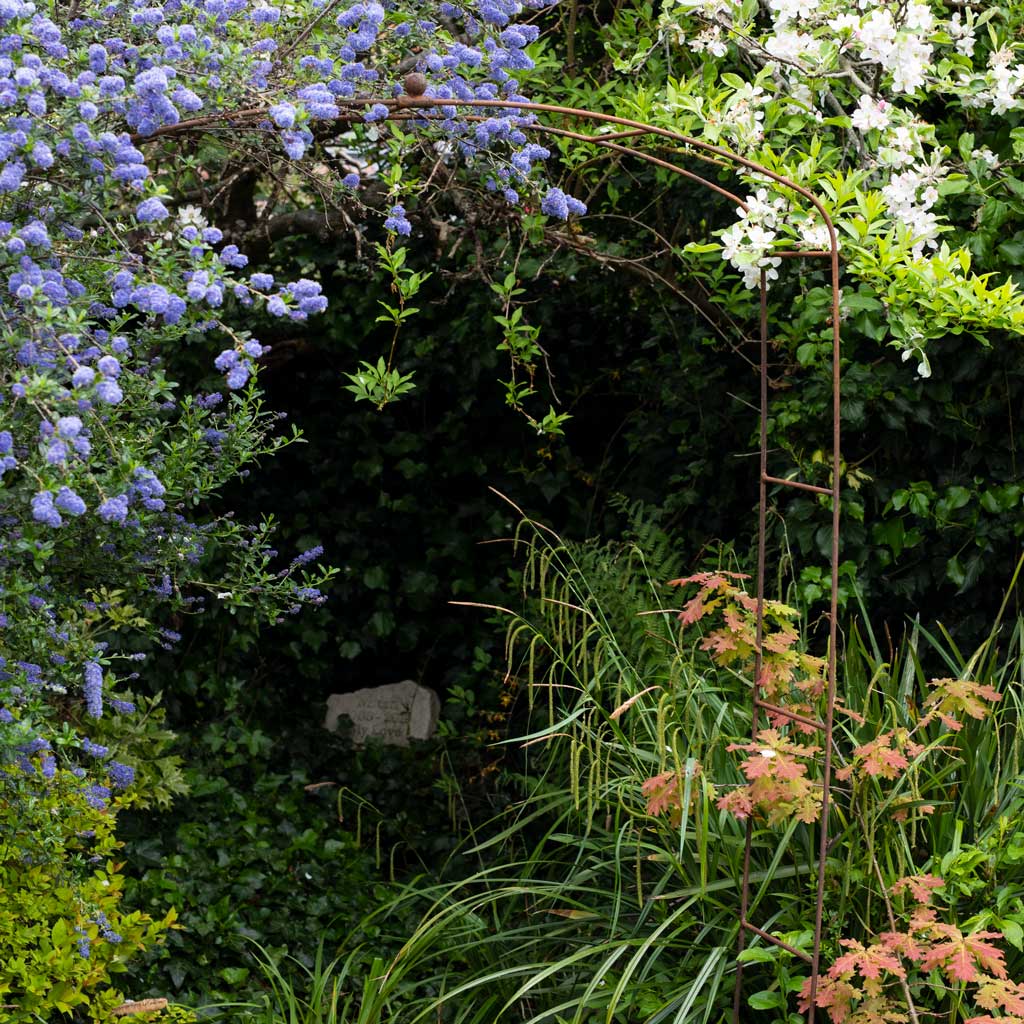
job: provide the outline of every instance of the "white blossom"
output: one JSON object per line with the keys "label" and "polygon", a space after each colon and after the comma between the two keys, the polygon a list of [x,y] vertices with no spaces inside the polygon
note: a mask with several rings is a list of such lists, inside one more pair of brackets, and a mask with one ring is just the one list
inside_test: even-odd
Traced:
{"label": "white blossom", "polygon": [[882,165],[894,168],[906,167],[922,157],[923,149],[921,134],[917,124],[904,124],[891,127],[886,131],[878,155],[878,160]]}
{"label": "white blossom", "polygon": [[775,58],[782,61],[797,63],[804,55],[816,53],[820,48],[819,42],[811,35],[788,29],[779,29],[773,34],[768,36],[763,43],[764,49]]}
{"label": "white blossom", "polygon": [[876,8],[860,25],[854,33],[860,47],[860,54],[863,59],[876,62],[885,66],[889,64],[895,43],[896,30],[890,11]]}
{"label": "white blossom", "polygon": [[187,205],[179,208],[177,212],[177,220],[182,227],[192,226],[200,230],[208,226],[207,222],[200,207],[193,205]]}
{"label": "white blossom", "polygon": [[903,227],[910,234],[912,251],[916,256],[920,256],[925,247],[936,248],[941,225],[932,208],[940,197],[935,183],[946,173],[940,164],[934,163],[917,165],[894,175],[882,189],[882,194],[889,206],[889,214],[893,221]]}
{"label": "white blossom", "polygon": [[[831,239],[826,225],[818,221],[813,217],[809,217],[798,227],[798,231],[801,244],[811,249],[818,250],[831,250]],[[840,241],[837,236],[836,243],[837,250],[842,247]]]}
{"label": "white blossom", "polygon": [[935,26],[934,14],[928,5],[914,2],[909,4],[906,10],[904,21],[905,28],[926,33],[931,32]]}
{"label": "white blossom", "polygon": [[973,25],[973,12],[967,11],[968,22],[962,21],[960,12],[956,11],[952,16],[947,26],[947,30],[954,41],[957,51],[964,56],[971,57],[976,43]]}
{"label": "white blossom", "polygon": [[888,112],[888,104],[883,100],[873,100],[868,96],[861,96],[859,101],[857,110],[853,113],[851,120],[854,127],[862,131],[866,131],[874,129],[885,129],[890,124],[890,116]]}
{"label": "white blossom", "polygon": [[1021,105],[1018,94],[1024,82],[1024,67],[1019,65],[1012,67],[1001,62],[993,66],[988,76],[989,91],[986,97],[991,104],[993,113],[1001,114],[1013,109],[1018,109]]}
{"label": "white blossom", "polygon": [[861,23],[860,17],[851,13],[843,13],[831,19],[827,22],[827,26],[836,34],[852,33],[857,31],[860,27]]}
{"label": "white blossom", "polygon": [[706,28],[686,43],[693,52],[702,52],[706,51],[717,57],[723,57],[727,52],[727,45],[723,37],[721,28],[717,25],[713,25]]}
{"label": "white blossom", "polygon": [[982,147],[972,151],[970,155],[972,160],[983,160],[990,168],[994,169],[998,167],[1000,162],[995,153],[987,147]]}
{"label": "white blossom", "polygon": [[889,70],[892,74],[894,87],[898,92],[912,93],[924,85],[926,70],[931,66],[932,46],[917,35],[901,33],[893,50]]}
{"label": "white blossom", "polygon": [[785,202],[778,197],[770,198],[766,189],[759,189],[757,193],[747,198],[747,209],[738,209],[740,219],[722,233],[723,256],[741,273],[746,288],[759,287],[761,274],[764,271],[767,283],[777,279],[781,259],[770,255],[777,236],[776,226],[779,218],[785,213]]}
{"label": "white blossom", "polygon": [[777,25],[784,25],[791,21],[807,21],[815,15],[819,5],[817,0],[769,0],[769,6],[775,15]]}

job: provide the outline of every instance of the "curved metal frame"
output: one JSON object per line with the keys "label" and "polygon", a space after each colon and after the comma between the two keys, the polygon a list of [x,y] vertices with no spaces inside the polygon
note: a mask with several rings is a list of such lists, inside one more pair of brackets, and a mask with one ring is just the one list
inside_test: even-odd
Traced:
{"label": "curved metal frame", "polygon": [[[763,269],[760,276],[760,453],[756,614],[756,650],[752,702],[752,738],[759,732],[760,710],[814,727],[823,733],[822,805],[819,826],[817,888],[812,950],[811,955],[786,943],[748,921],[753,820],[746,822],[739,924],[738,953],[744,949],[748,931],[806,961],[811,969],[809,1024],[814,1024],[820,959],[832,773],[834,703],[836,694],[838,588],[840,511],[840,266],[838,241],[834,223],[820,200],[806,188],[758,163],[696,138],[638,121],[584,109],[524,101],[441,99],[424,96],[425,81],[422,76],[408,75],[405,94],[395,97],[335,101],[356,111],[378,103],[389,108],[388,119],[411,119],[416,111],[442,107],[493,109],[549,114],[626,129],[618,132],[591,135],[536,123],[521,127],[585,142],[648,162],[710,189],[746,211],[747,205],[739,196],[677,164],[621,144],[625,140],[652,136],[685,149],[688,155],[728,169],[744,168],[771,181],[775,191],[788,190],[806,199],[821,217],[829,236],[828,250],[779,250],[771,255],[786,258],[829,259],[831,282],[832,372],[832,486],[827,488],[769,474],[767,436],[768,402],[768,349],[767,278]],[[812,720],[760,699],[761,653],[764,623],[767,495],[769,486],[787,487],[832,497],[831,581],[826,706],[823,721]],[[257,107],[200,117],[159,128],[145,136],[135,136],[132,141],[143,142],[165,135],[202,130],[226,123],[241,125],[267,118],[266,108]],[[740,1022],[743,964],[738,961],[732,1013],[734,1024]]]}

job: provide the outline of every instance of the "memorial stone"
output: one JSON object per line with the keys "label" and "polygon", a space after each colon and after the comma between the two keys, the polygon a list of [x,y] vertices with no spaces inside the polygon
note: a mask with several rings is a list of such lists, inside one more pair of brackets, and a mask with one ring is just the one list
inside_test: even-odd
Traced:
{"label": "memorial stone", "polygon": [[424,740],[434,736],[440,711],[440,700],[436,692],[411,680],[397,683],[365,688],[346,694],[335,694],[328,697],[325,727],[329,730],[336,731],[341,715],[347,716],[352,722],[351,740],[355,746],[361,746],[371,738],[390,745],[408,746],[411,740]]}

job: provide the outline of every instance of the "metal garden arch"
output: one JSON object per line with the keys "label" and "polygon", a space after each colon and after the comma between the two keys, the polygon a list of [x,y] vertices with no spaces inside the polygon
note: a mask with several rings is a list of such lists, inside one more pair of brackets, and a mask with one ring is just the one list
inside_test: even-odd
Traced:
{"label": "metal garden arch", "polygon": [[[752,737],[757,735],[761,711],[810,726],[823,733],[822,802],[819,829],[816,905],[811,954],[787,944],[749,920],[752,819],[747,820],[743,863],[738,949],[743,950],[748,932],[786,950],[807,962],[811,971],[809,1024],[814,1024],[820,960],[832,774],[834,705],[836,697],[837,631],[840,509],[840,261],[835,225],[820,200],[806,188],[758,163],[701,140],[649,124],[599,112],[544,103],[479,99],[469,100],[427,97],[425,76],[414,72],[405,77],[403,94],[396,97],[336,100],[354,111],[378,104],[388,107],[388,120],[412,120],[437,107],[492,108],[562,116],[568,119],[618,127],[618,131],[588,134],[562,127],[537,123],[521,126],[531,131],[578,140],[648,162],[715,192],[745,210],[747,204],[736,194],[671,161],[622,144],[650,136],[683,150],[686,155],[723,167],[742,167],[768,180],[776,191],[789,191],[804,198],[818,213],[828,232],[829,249],[772,251],[774,257],[828,260],[831,288],[832,376],[832,486],[827,488],[768,473],[767,421],[768,417],[768,349],[767,282],[764,270],[760,276],[760,450],[756,635],[757,648],[752,695]],[[831,497],[832,507],[831,578],[825,714],[823,720],[811,719],[762,700],[759,692],[765,592],[767,488],[779,486]],[[228,124],[240,126],[266,118],[265,108],[255,107],[182,121],[134,138],[135,142]],[[732,1014],[734,1024],[740,1021],[743,964],[738,963]]]}

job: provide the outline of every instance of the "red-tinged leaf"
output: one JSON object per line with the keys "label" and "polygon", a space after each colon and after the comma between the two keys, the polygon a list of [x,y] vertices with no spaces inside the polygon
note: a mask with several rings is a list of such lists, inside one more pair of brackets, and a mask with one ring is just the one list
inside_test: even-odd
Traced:
{"label": "red-tinged leaf", "polygon": [[950,941],[938,943],[921,958],[922,969],[929,970],[938,967],[942,969],[950,980],[960,982],[975,981],[979,976],[978,966],[998,978],[1006,978],[1003,952],[984,940],[1002,937],[997,932],[980,932],[965,936],[953,926],[933,923],[931,930],[933,934],[947,937]]}
{"label": "red-tinged leaf", "polygon": [[[993,687],[970,680],[937,679],[930,682],[933,692],[926,701],[924,707],[928,713],[925,717],[937,716],[951,729],[959,728],[959,718],[964,715],[977,719],[982,719],[991,711],[990,705],[1001,700],[1001,696]],[[957,727],[950,723],[957,722]]]}
{"label": "red-tinged leaf", "polygon": [[754,639],[754,631],[749,620],[743,617],[733,608],[726,607],[723,611],[723,620],[727,628],[738,635],[745,638],[749,637],[749,641],[752,643]]}
{"label": "red-tinged leaf", "polygon": [[[766,716],[774,728],[788,727],[806,736],[811,736],[821,731],[816,727],[804,722],[795,721],[785,714],[769,711]],[[787,703],[786,710],[810,719],[814,717],[815,711],[809,704],[801,703]]]}
{"label": "red-tinged leaf", "polygon": [[759,731],[753,743],[729,745],[729,751],[743,750],[750,755],[739,767],[750,782],[742,791],[747,795],[742,799],[732,794],[719,803],[720,808],[736,812],[737,808],[745,817],[755,810],[771,824],[777,824],[790,817],[810,823],[820,815],[821,797],[807,777],[807,766],[797,759],[811,757],[819,748],[815,746],[797,744],[784,737],[775,728]]}
{"label": "red-tinged leaf", "polygon": [[757,779],[775,776],[776,766],[773,762],[776,756],[775,752],[769,749],[765,749],[756,753],[741,765],[741,769],[748,779],[752,781]]}
{"label": "red-tinged leaf", "polygon": [[924,953],[912,935],[907,932],[884,932],[879,937],[879,944],[891,952],[911,961],[918,961]]}
{"label": "red-tinged leaf", "polygon": [[[642,782],[641,792],[647,799],[646,811],[652,816],[668,815],[673,826],[680,823],[683,804],[684,780],[674,771],[667,771]],[[694,776],[700,774],[700,768],[698,764],[693,772]]]}
{"label": "red-tinged leaf", "polygon": [[867,744],[855,748],[854,756],[861,770],[868,776],[879,776],[890,779],[897,778],[900,771],[908,766],[906,758],[891,746],[893,738],[891,733],[878,737]]}
{"label": "red-tinged leaf", "polygon": [[829,975],[836,978],[849,975],[855,972],[865,979],[878,979],[887,973],[904,978],[905,972],[899,957],[888,948],[879,943],[867,947],[855,940],[842,940],[842,944],[850,951],[838,957],[829,971]]}
{"label": "red-tinged leaf", "polygon": [[920,905],[915,908],[911,916],[909,924],[911,932],[921,932],[930,933],[936,927],[937,915],[935,910],[931,907]]}
{"label": "red-tinged leaf", "polygon": [[926,905],[930,902],[932,893],[945,885],[943,878],[930,874],[924,875],[906,876],[893,883],[891,890],[894,894],[899,894],[905,891],[910,893],[912,899],[919,904]]}
{"label": "red-tinged leaf", "polygon": [[767,698],[776,698],[782,694],[787,684],[793,679],[793,667],[775,658],[765,658],[762,663],[761,673],[758,678],[758,686]]}
{"label": "red-tinged leaf", "polygon": [[[826,1009],[833,1024],[843,1024],[849,1016],[854,1002],[860,999],[861,993],[846,980],[838,980],[824,976],[819,976],[816,990],[815,1003],[818,1008]],[[804,980],[797,1005],[801,1013],[806,1013],[810,1007],[811,978]]]}
{"label": "red-tinged leaf", "polygon": [[850,977],[856,972],[860,954],[864,948],[858,940],[840,940],[840,944],[850,949],[850,951],[839,956],[831,966],[828,973],[830,977],[839,979],[845,976]]}
{"label": "red-tinged leaf", "polygon": [[716,630],[705,637],[701,642],[700,646],[702,650],[711,651],[713,656],[721,657],[737,650],[737,639],[735,635],[723,630]]}
{"label": "red-tinged leaf", "polygon": [[798,639],[798,635],[795,629],[783,629],[764,637],[763,642],[764,649],[770,652],[782,654],[789,651]]}
{"label": "red-tinged leaf", "polygon": [[708,581],[717,578],[716,574],[708,572],[704,572],[668,581],[668,586],[680,587],[695,583],[703,587],[708,586]]}
{"label": "red-tinged leaf", "polygon": [[702,598],[704,594],[699,594],[686,603],[678,617],[683,626],[688,626],[700,620],[704,615],[706,611]]}
{"label": "red-tinged leaf", "polygon": [[750,575],[723,570],[718,572],[705,572],[669,581],[668,586],[684,586],[692,583],[696,583],[713,590],[729,579],[742,580],[750,579]]}
{"label": "red-tinged leaf", "polygon": [[1003,979],[993,979],[982,984],[975,995],[974,1000],[981,1008],[992,1010],[999,1008],[1008,1014],[1020,1017],[1024,1015],[1024,985]]}
{"label": "red-tinged leaf", "polygon": [[849,1020],[848,1024],[905,1024],[909,1019],[908,1015],[897,1008],[898,1004],[888,997],[876,996],[865,1000],[857,1009],[856,1013]]}
{"label": "red-tinged leaf", "polygon": [[789,757],[781,756],[777,761],[774,768],[774,773],[776,778],[782,781],[791,781],[806,776],[806,766],[799,763]]}
{"label": "red-tinged leaf", "polygon": [[[797,804],[795,810],[795,815],[798,820],[806,824],[812,824],[818,821],[821,814],[821,796],[811,793],[805,793]],[[770,816],[769,821],[773,820]]]}
{"label": "red-tinged leaf", "polygon": [[1003,951],[986,940],[992,939],[997,940],[1004,938],[1000,932],[977,932],[966,936],[965,941],[966,948],[974,957],[977,962],[984,970],[998,978],[1006,978],[1005,957]]}
{"label": "red-tinged leaf", "polygon": [[[969,951],[961,946],[953,949],[948,955],[943,966],[945,972],[948,978],[953,981],[969,982],[974,980],[979,976],[974,960]],[[922,961],[922,965],[926,966],[928,959],[927,955]]]}
{"label": "red-tinged leaf", "polygon": [[738,819],[744,820],[752,815],[754,808],[748,790],[744,787],[735,790],[719,799],[716,805],[719,809],[730,813]]}

